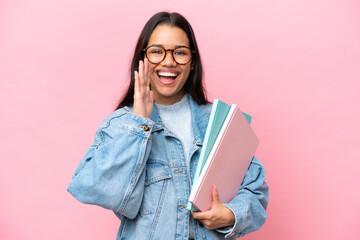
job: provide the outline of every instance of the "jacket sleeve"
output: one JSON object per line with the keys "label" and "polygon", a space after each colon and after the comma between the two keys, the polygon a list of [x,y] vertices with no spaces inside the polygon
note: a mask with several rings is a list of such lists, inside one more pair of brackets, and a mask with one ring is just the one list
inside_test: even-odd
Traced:
{"label": "jacket sleeve", "polygon": [[262,163],[254,156],[253,159],[246,174],[236,197],[228,203],[224,204],[227,207],[235,214],[235,224],[232,226],[215,229],[221,233],[226,234],[226,238],[230,237],[237,238],[251,232],[259,229],[264,223],[267,217],[266,210],[269,198],[269,193],[268,186],[265,181],[265,172]]}
{"label": "jacket sleeve", "polygon": [[131,113],[124,109],[119,109],[104,120],[96,132],[94,142],[87,151],[84,157],[76,169],[71,182],[67,190],[78,200],[84,203],[97,205],[114,211],[132,219],[135,218],[138,212],[143,198],[145,174],[144,170],[151,147],[151,130],[155,123],[151,120]]}

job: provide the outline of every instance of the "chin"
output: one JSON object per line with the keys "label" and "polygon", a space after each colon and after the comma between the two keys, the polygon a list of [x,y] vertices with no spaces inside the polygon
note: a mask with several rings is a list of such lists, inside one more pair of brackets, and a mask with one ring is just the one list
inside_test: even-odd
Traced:
{"label": "chin", "polygon": [[156,91],[155,95],[155,99],[159,100],[156,102],[162,104],[172,104],[177,102],[181,100],[184,95],[184,92],[180,91],[163,91],[159,90],[161,91]]}

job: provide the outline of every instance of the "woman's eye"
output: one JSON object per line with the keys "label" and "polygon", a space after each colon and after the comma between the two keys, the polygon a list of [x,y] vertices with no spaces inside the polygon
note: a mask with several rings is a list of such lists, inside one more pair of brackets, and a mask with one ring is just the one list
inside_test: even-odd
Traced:
{"label": "woman's eye", "polygon": [[163,54],[163,51],[159,50],[153,50],[149,53],[154,54]]}
{"label": "woman's eye", "polygon": [[183,51],[178,51],[174,53],[177,55],[187,55],[187,53]]}

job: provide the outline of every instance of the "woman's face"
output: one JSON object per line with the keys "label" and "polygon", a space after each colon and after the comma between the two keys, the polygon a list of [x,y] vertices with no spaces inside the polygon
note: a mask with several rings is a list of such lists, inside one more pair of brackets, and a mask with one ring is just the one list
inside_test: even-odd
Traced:
{"label": "woman's face", "polygon": [[[191,69],[191,61],[184,65],[180,65],[175,62],[171,53],[171,51],[167,51],[164,60],[157,64],[150,63],[150,76],[151,88],[154,93],[156,103],[167,105],[173,104],[181,100],[184,95],[184,91],[183,87],[187,80]],[[159,25],[154,30],[150,36],[147,46],[156,45],[162,46],[165,49],[173,49],[178,46],[183,46],[190,47],[186,33],[180,28],[167,25]],[[170,72],[171,76],[168,76]]]}

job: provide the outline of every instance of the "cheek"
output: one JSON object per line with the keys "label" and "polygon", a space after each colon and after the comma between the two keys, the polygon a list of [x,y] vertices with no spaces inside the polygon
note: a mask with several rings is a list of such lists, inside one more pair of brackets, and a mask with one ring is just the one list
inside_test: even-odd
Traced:
{"label": "cheek", "polygon": [[183,71],[184,82],[185,81],[186,82],[190,74],[190,68],[186,69]]}
{"label": "cheek", "polygon": [[150,81],[156,80],[157,79],[157,75],[155,69],[156,68],[151,68],[150,67],[149,72]]}
{"label": "cheek", "polygon": [[150,66],[149,73],[151,74],[155,74],[155,66]]}

